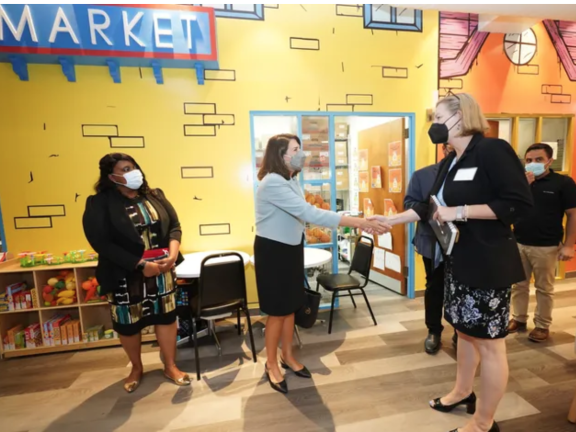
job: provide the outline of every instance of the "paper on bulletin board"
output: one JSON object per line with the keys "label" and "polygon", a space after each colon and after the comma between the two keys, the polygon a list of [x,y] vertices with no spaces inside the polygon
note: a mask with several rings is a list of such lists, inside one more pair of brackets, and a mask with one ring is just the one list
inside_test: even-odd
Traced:
{"label": "paper on bulletin board", "polygon": [[402,193],[402,169],[390,169],[388,176],[388,185],[390,193]]}
{"label": "paper on bulletin board", "polygon": [[367,149],[363,149],[358,151],[359,166],[358,169],[360,171],[367,171],[368,169],[368,151]]}
{"label": "paper on bulletin board", "polygon": [[366,218],[373,216],[374,216],[374,207],[372,202],[370,198],[364,198],[363,202],[363,206],[364,216]]}
{"label": "paper on bulletin board", "polygon": [[390,252],[387,252],[385,258],[385,266],[390,270],[394,271],[398,273],[401,273],[401,260],[400,256],[397,255]]}
{"label": "paper on bulletin board", "polygon": [[374,267],[383,271],[385,270],[385,257],[386,253],[384,249],[379,248],[375,247],[377,248],[374,248],[374,256],[373,265]]}
{"label": "paper on bulletin board", "polygon": [[382,188],[381,171],[381,167],[379,166],[375,166],[371,167],[371,187],[377,189]]}
{"label": "paper on bulletin board", "polygon": [[400,141],[396,141],[388,144],[388,158],[390,167],[398,167],[402,166],[402,145]]}
{"label": "paper on bulletin board", "polygon": [[378,245],[384,249],[393,250],[392,235],[391,233],[385,233],[387,234],[379,235],[378,238]]}
{"label": "paper on bulletin board", "polygon": [[362,193],[368,193],[370,184],[369,183],[369,173],[367,172],[360,172],[358,173],[359,181],[358,179],[359,185],[359,192]]}
{"label": "paper on bulletin board", "polygon": [[397,214],[397,210],[394,203],[391,199],[384,199],[384,216],[393,216]]}

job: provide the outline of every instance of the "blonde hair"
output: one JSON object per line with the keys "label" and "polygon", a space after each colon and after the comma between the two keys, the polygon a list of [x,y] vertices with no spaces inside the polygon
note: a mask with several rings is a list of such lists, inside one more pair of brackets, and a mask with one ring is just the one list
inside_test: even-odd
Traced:
{"label": "blonde hair", "polygon": [[464,93],[459,93],[448,96],[440,100],[436,106],[444,104],[449,111],[453,114],[459,111],[462,113],[461,128],[460,136],[469,136],[478,133],[483,133],[489,129],[488,123],[477,102],[470,94]]}

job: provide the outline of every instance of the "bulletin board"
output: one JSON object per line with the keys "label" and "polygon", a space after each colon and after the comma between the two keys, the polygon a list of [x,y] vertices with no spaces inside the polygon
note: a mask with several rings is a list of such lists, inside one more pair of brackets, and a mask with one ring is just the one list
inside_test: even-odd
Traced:
{"label": "bulletin board", "polygon": [[[388,215],[402,212],[406,186],[405,182],[407,162],[405,158],[405,122],[402,118],[359,132],[358,136],[359,180],[360,191],[359,196],[359,203],[366,216],[373,214]],[[401,282],[401,294],[406,295],[407,283],[405,270],[406,266],[406,228],[402,225],[396,225],[388,236],[374,236],[374,242],[375,246],[371,270]]]}

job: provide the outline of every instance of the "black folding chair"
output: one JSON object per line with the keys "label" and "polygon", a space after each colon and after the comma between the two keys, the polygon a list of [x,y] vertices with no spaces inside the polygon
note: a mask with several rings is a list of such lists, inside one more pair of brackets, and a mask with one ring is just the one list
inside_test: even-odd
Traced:
{"label": "black folding chair", "polygon": [[222,253],[208,256],[202,261],[198,289],[198,296],[191,300],[191,312],[193,336],[190,340],[194,342],[197,377],[200,381],[200,364],[197,334],[197,319],[208,321],[210,331],[221,355],[221,347],[215,331],[215,320],[230,317],[235,311],[237,315],[238,336],[242,334],[241,321],[241,311],[245,313],[249,333],[252,353],[254,362],[257,360],[251,322],[250,316],[247,305],[247,296],[244,261],[239,253]]}
{"label": "black folding chair", "polygon": [[[335,299],[341,297],[350,297],[355,308],[357,307],[353,296],[363,295],[375,326],[377,323],[364,289],[368,283],[374,245],[373,239],[363,236],[358,239],[350,268],[347,274],[322,274],[317,277],[317,285],[316,289],[318,292],[321,285],[325,290],[332,292],[332,297],[328,333],[331,334]],[[363,283],[355,277],[350,274],[353,272],[360,274],[364,279]],[[347,291],[347,294],[341,294],[342,291]],[[356,294],[351,291],[361,291]]]}

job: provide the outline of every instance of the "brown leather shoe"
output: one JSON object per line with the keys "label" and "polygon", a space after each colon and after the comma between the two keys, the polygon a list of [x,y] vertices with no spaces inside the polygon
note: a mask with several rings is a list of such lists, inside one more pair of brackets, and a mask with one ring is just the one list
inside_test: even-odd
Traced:
{"label": "brown leather shoe", "polygon": [[549,330],[547,329],[539,328],[535,328],[529,335],[528,337],[530,341],[537,342],[543,342],[547,340],[549,336]]}
{"label": "brown leather shoe", "polygon": [[527,325],[528,324],[519,322],[513,319],[511,319],[509,323],[508,330],[510,334],[516,333],[520,331],[526,331],[527,327]]}

